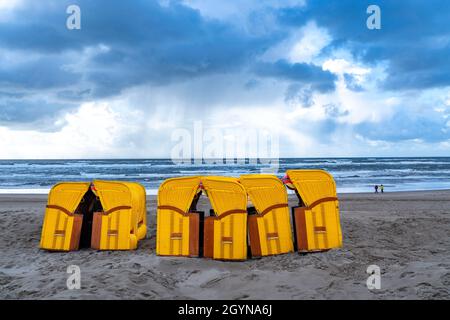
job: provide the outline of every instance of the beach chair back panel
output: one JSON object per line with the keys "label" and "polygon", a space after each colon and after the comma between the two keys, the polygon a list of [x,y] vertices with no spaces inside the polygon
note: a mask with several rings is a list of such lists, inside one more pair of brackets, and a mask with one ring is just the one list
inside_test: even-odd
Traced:
{"label": "beach chair back panel", "polygon": [[94,186],[103,208],[103,212],[94,213],[93,228],[92,247],[101,250],[122,250],[135,249],[137,246],[137,239],[135,233],[137,220],[135,213],[132,209],[132,197],[131,192],[126,184],[117,182],[101,181],[94,181]]}
{"label": "beach chair back panel", "polygon": [[300,215],[298,215],[299,222],[301,222],[305,229],[300,236],[299,250],[304,251],[324,250],[332,248],[337,248],[342,246],[342,237],[338,212],[336,208],[338,205],[337,201],[329,201],[320,204],[311,209],[302,209],[301,207]]}
{"label": "beach chair back panel", "polygon": [[204,177],[202,183],[216,216],[208,222],[204,224],[211,223],[212,227],[213,249],[212,257],[215,259],[230,260],[245,260],[247,257],[247,195],[244,188],[235,178],[221,177]]}
{"label": "beach chair back panel", "polygon": [[89,188],[89,183],[61,183],[54,186],[49,193],[48,203],[45,214],[41,238],[40,247],[44,249],[61,251],[78,250],[80,232],[81,234],[82,215],[76,213],[76,210]]}
{"label": "beach chair back panel", "polygon": [[159,188],[157,202],[158,202],[157,217],[157,254],[162,255],[185,256],[198,255],[198,239],[199,229],[198,231],[199,221],[197,215],[189,214],[189,209],[199,189],[200,181],[200,177],[180,177],[166,180]]}
{"label": "beach chair back panel", "polygon": [[252,255],[259,256],[271,255],[290,252],[293,251],[293,245],[292,232],[289,213],[287,193],[283,183],[276,176],[270,175],[244,175],[240,177],[240,182],[245,188],[250,198],[258,213],[259,214],[249,216],[250,239],[251,241]]}
{"label": "beach chair back panel", "polygon": [[157,248],[157,254],[161,255],[180,256],[189,256],[190,250],[189,244],[190,244],[189,238],[190,228],[190,220],[188,216],[181,215],[177,212],[167,210],[163,210],[159,217],[158,231],[159,237]]}
{"label": "beach chair back panel", "polygon": [[[93,241],[91,247],[95,249],[104,250],[124,250],[135,249],[137,246],[137,237],[132,233],[131,218],[131,209],[125,209],[123,210],[118,210],[111,213],[105,212],[98,212],[94,214],[93,231]],[[94,234],[98,233],[98,235]]]}
{"label": "beach chair back panel", "polygon": [[231,214],[226,217],[214,221],[214,251],[213,258],[221,260],[245,260],[247,257],[247,234],[246,232],[247,216],[243,214]]}

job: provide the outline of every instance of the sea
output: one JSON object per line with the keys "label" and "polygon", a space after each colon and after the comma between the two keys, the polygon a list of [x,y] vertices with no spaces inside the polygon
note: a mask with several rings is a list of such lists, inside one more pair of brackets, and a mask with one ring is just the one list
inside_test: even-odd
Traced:
{"label": "sea", "polygon": [[364,158],[283,158],[269,164],[265,161],[249,159],[243,160],[221,160],[210,161],[189,160],[182,163],[168,159],[157,159],[59,160],[0,160],[0,193],[35,194],[47,194],[53,184],[63,181],[89,181],[93,179],[128,181],[139,182],[145,186],[148,194],[156,194],[160,183],[168,178],[192,175],[217,175],[238,177],[243,174],[272,172],[281,178],[287,169],[325,169],[335,177],[338,192],[343,193],[374,192],[374,185],[384,184],[385,192],[402,191],[450,189],[450,157]]}

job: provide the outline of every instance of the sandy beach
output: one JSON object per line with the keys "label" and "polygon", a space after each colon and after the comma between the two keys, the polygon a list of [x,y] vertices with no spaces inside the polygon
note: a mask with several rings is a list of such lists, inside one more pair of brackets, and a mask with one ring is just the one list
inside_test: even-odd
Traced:
{"label": "sandy beach", "polygon": [[[344,238],[344,248],[326,252],[302,255],[295,253],[240,262],[224,262],[195,258],[175,258],[159,257],[155,255],[155,196],[148,197],[149,234],[136,251],[116,252],[100,252],[88,249],[67,253],[52,253],[38,249],[46,199],[46,195],[0,195],[0,299],[7,299],[450,299],[450,191],[428,191],[424,192],[405,192],[378,194],[340,194],[341,221]],[[381,290],[368,290],[366,284],[368,265],[377,264],[381,269]],[[81,290],[67,290],[67,267],[73,264],[81,267]],[[202,199],[200,209],[208,208],[206,200]],[[290,198],[291,205],[297,204],[295,198]]]}

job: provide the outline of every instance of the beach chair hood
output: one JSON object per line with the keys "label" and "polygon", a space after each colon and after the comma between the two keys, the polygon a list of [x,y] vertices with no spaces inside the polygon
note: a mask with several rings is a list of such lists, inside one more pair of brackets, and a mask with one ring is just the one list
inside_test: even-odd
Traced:
{"label": "beach chair hood", "polygon": [[336,186],[333,177],[328,173],[322,170],[287,170],[286,173],[290,181],[297,191],[305,205],[312,206],[318,200],[332,198],[337,199]]}

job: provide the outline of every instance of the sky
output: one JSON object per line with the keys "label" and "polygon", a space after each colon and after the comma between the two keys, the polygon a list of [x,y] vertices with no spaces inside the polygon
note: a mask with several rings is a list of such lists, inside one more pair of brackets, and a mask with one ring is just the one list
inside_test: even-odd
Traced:
{"label": "sky", "polygon": [[[175,145],[174,134],[181,129],[194,133],[195,123],[216,130],[222,138],[238,139],[242,130],[276,134],[280,157],[425,156],[450,156],[450,4],[445,0],[424,1],[304,0],[267,1],[173,0],[148,1],[94,0],[0,0],[0,159],[34,158],[152,158],[169,157]],[[81,12],[81,30],[66,28],[67,6],[77,4]],[[367,6],[377,4],[381,11],[381,29],[367,29]]]}

